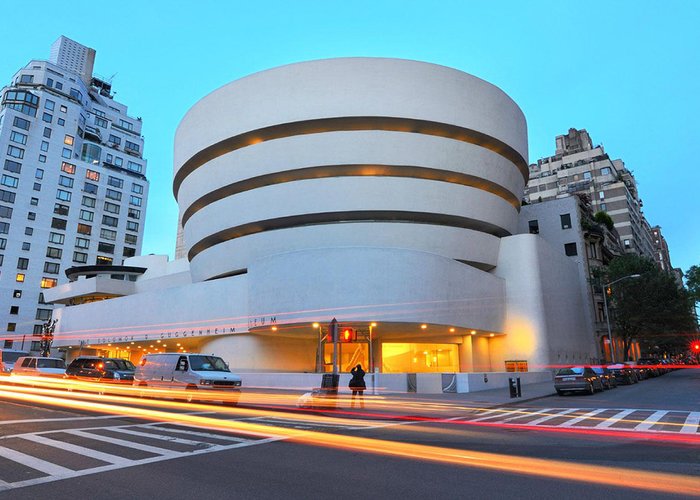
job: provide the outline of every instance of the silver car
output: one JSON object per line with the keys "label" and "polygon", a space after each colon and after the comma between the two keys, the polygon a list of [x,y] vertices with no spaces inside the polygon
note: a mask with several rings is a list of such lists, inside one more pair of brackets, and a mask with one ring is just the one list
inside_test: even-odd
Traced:
{"label": "silver car", "polygon": [[581,392],[593,394],[597,391],[603,391],[604,387],[601,379],[590,366],[572,366],[574,367],[563,368],[558,371],[555,376],[554,383],[555,388],[558,394],[562,395],[567,392]]}

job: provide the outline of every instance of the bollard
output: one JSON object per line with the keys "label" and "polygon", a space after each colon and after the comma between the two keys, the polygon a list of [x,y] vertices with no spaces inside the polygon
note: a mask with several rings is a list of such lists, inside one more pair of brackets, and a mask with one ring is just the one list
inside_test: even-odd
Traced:
{"label": "bollard", "polygon": [[517,397],[518,393],[516,385],[516,380],[512,377],[508,379],[509,385],[510,398],[514,398]]}
{"label": "bollard", "polygon": [[517,387],[517,397],[522,397],[521,388],[521,384],[520,377],[517,377],[516,381]]}

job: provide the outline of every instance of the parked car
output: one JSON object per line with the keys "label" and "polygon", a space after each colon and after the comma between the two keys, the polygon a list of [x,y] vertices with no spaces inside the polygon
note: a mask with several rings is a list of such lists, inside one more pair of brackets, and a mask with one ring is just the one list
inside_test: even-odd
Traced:
{"label": "parked car", "polygon": [[666,373],[666,368],[662,364],[660,360],[655,358],[645,357],[647,358],[639,358],[637,362],[637,366],[643,366],[650,371],[650,376],[658,376]]}
{"label": "parked car", "polygon": [[135,366],[129,360],[118,358],[105,358],[94,356],[81,356],[73,360],[66,369],[65,374],[65,378],[85,381],[115,383],[132,384],[134,376]]}
{"label": "parked car", "polygon": [[154,353],[143,356],[139,365],[136,369],[134,380],[134,385],[159,389],[169,389],[187,391],[182,399],[192,401],[198,391],[223,391],[227,393],[221,397],[224,403],[235,405],[240,394],[241,380],[240,376],[232,373],[222,358],[216,356],[192,353]]}
{"label": "parked car", "polygon": [[590,366],[573,366],[575,367],[562,368],[556,373],[554,383],[555,388],[558,394],[562,395],[567,392],[585,392],[592,395],[596,391],[603,391],[604,387],[601,379]]}
{"label": "parked car", "polygon": [[602,384],[605,389],[611,389],[617,387],[617,382],[615,377],[608,368],[601,366],[595,366],[591,368],[601,379]]}
{"label": "parked car", "polygon": [[633,384],[638,383],[639,379],[635,371],[627,366],[623,364],[614,364],[612,365],[608,365],[608,369],[615,378],[618,385],[621,384],[629,385]]}
{"label": "parked car", "polygon": [[8,349],[0,349],[0,375],[7,375],[9,376],[14,366],[17,359],[23,356],[29,356],[28,352],[20,350]]}
{"label": "parked car", "polygon": [[63,377],[65,374],[66,366],[64,360],[60,358],[29,356],[19,357],[15,364],[11,374],[13,376],[26,376]]}

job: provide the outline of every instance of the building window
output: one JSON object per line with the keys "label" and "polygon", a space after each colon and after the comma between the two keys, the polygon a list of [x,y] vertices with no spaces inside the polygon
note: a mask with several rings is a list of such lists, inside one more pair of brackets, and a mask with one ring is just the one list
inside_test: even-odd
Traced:
{"label": "building window", "polygon": [[58,203],[57,202],[54,206],[54,214],[60,215],[64,215],[65,216],[69,214],[69,206],[65,205]]}
{"label": "building window", "polygon": [[64,105],[60,105],[60,112],[65,113],[67,112],[67,107]]}
{"label": "building window", "polygon": [[142,165],[139,164],[131,161],[129,161],[127,166],[128,170],[139,173],[142,173]]}
{"label": "building window", "polygon": [[86,238],[77,237],[75,242],[75,246],[78,248],[83,249],[87,249],[89,248],[90,240]]}
{"label": "building window", "polygon": [[15,192],[0,189],[0,201],[8,203],[14,203],[16,196]]}
{"label": "building window", "polygon": [[103,128],[107,128],[108,126],[108,121],[102,117],[96,116],[94,121],[96,126]]}
{"label": "building window", "polygon": [[94,164],[99,164],[101,156],[101,148],[95,144],[89,143],[84,143],[82,147],[81,159],[86,162]]}
{"label": "building window", "polygon": [[45,106],[44,104],[45,109],[49,110],[50,111],[54,111],[55,107],[55,102],[49,99],[45,99]]}
{"label": "building window", "polygon": [[5,234],[9,233],[9,229],[10,227],[9,223],[4,222],[0,222],[0,234]]}
{"label": "building window", "polygon": [[7,152],[8,155],[15,158],[22,159],[24,155],[24,149],[11,145],[8,145]]}
{"label": "building window", "polygon": [[25,251],[29,251],[31,248],[31,243],[27,242],[23,242],[22,245],[22,250]]}
{"label": "building window", "polygon": [[58,118],[57,123],[60,126],[64,126],[65,124],[65,120],[62,118]]}
{"label": "building window", "polygon": [[15,289],[13,292],[13,298],[21,298],[22,296],[22,290],[20,289]]}
{"label": "building window", "polygon": [[103,215],[102,222],[102,224],[107,226],[116,227],[118,226],[118,218],[113,217],[105,215]]}
{"label": "building window", "polygon": [[600,209],[601,211],[605,211],[607,210],[607,206],[606,203],[601,203],[600,205]]}
{"label": "building window", "polygon": [[86,182],[85,182],[83,191],[84,191],[91,194],[97,194],[98,186],[94,184]]}
{"label": "building window", "polygon": [[599,194],[599,199],[603,200],[605,198],[605,194],[604,191],[600,191]]}
{"label": "building window", "polygon": [[86,178],[93,181],[99,181],[100,176],[99,172],[93,171],[88,169],[86,172]]}
{"label": "building window", "polygon": [[31,122],[28,120],[24,119],[20,117],[15,117],[13,121],[13,126],[25,130],[29,130]]}
{"label": "building window", "polygon": [[48,151],[49,147],[49,143],[46,141],[42,141],[40,147],[41,151],[46,152]]}
{"label": "building window", "polygon": [[138,231],[139,229],[139,224],[136,222],[131,221],[127,221],[126,225],[126,229],[130,231]]}
{"label": "building window", "polygon": [[73,256],[73,260],[74,262],[83,264],[87,263],[88,254],[86,253],[78,252],[74,252]]}
{"label": "building window", "polygon": [[129,234],[125,234],[125,236],[124,240],[126,244],[130,244],[135,245],[137,241],[137,236],[135,235]]}
{"label": "building window", "polygon": [[625,239],[624,242],[624,246],[625,248],[629,248],[631,247],[631,243],[629,239]]}
{"label": "building window", "polygon": [[108,138],[108,144],[109,142],[111,146],[116,146],[120,145],[121,141],[121,138],[115,135],[111,134],[110,134]]}
{"label": "building window", "polygon": [[12,131],[10,134],[10,141],[23,145],[25,145],[27,140],[27,135],[16,131]]}
{"label": "building window", "polygon": [[86,224],[81,224],[79,223],[77,228],[77,232],[83,234],[90,235],[91,233],[91,226]]}
{"label": "building window", "polygon": [[4,169],[11,172],[19,174],[20,172],[21,174],[21,163],[12,160],[6,159],[4,165]]}
{"label": "building window", "polygon": [[70,159],[72,156],[72,150],[69,148],[63,148],[62,153],[62,157],[68,159]]}
{"label": "building window", "polygon": [[133,129],[133,124],[124,120],[120,119],[119,124],[119,126],[130,131],[134,130]]}
{"label": "building window", "polygon": [[134,183],[133,185],[132,183],[132,192],[138,194],[143,194],[143,186],[139,184]]}
{"label": "building window", "polygon": [[94,213],[90,211],[86,210],[80,210],[79,219],[82,220],[89,222],[92,222],[94,218]]}
{"label": "building window", "polygon": [[33,234],[33,228],[31,227],[25,227],[25,235],[32,236]]}
{"label": "building window", "polygon": [[575,242],[573,243],[567,243],[564,245],[565,253],[568,256],[574,256],[578,255],[577,250],[577,246]]}
{"label": "building window", "polygon": [[46,156],[42,154],[40,154],[39,157],[39,162],[42,163],[46,163]]}
{"label": "building window", "polygon": [[129,218],[140,219],[140,210],[133,208],[129,207],[128,210],[128,215],[127,215]]}
{"label": "building window", "polygon": [[67,162],[62,162],[61,167],[61,171],[62,171],[68,174],[75,174],[76,168],[76,166]]}
{"label": "building window", "polygon": [[96,204],[96,199],[87,196],[83,196],[82,199],[82,205],[90,208],[94,208]]}
{"label": "building window", "polygon": [[108,188],[106,191],[106,197],[112,199],[119,201],[121,200],[122,194],[121,192],[113,190]]}
{"label": "building window", "polygon": [[571,224],[571,218],[570,214],[561,214],[560,216],[561,228],[564,229],[569,229],[572,227]]}
{"label": "building window", "polygon": [[611,174],[611,170],[610,167],[605,167],[601,169],[600,172],[601,175],[609,175]]}
{"label": "building window", "polygon": [[48,247],[47,246],[46,257],[51,258],[60,259],[62,256],[62,248]]}
{"label": "building window", "polygon": [[102,228],[100,232],[100,238],[113,241],[116,240],[117,232],[112,230]]}
{"label": "building window", "polygon": [[56,198],[63,201],[70,202],[71,198],[71,192],[59,189],[58,188]]}
{"label": "building window", "polygon": [[[8,323],[7,326],[7,330],[8,332],[12,332],[16,331],[16,323]],[[12,341],[10,341],[10,348],[12,345]],[[7,342],[9,341],[5,341],[6,346],[7,348]]]}
{"label": "building window", "polygon": [[18,186],[19,180],[18,178],[12,176],[6,175],[2,175],[2,177],[0,180],[0,184],[1,184],[8,187],[15,188]]}
{"label": "building window", "polygon": [[126,257],[133,257],[135,254],[135,248],[125,247],[123,249],[123,256]]}
{"label": "building window", "polygon": [[18,260],[17,265],[17,269],[21,270],[25,270],[28,269],[29,261],[29,259],[20,257]]}
{"label": "building window", "polygon": [[47,123],[51,123],[52,121],[53,116],[49,113],[45,112],[42,115],[42,120]]}
{"label": "building window", "polygon": [[142,200],[142,198],[137,196],[132,195],[131,194],[129,203],[132,205],[137,206],[141,206]]}
{"label": "building window", "polygon": [[60,269],[60,264],[58,263],[49,262],[45,262],[44,267],[44,272],[50,274],[58,274]]}
{"label": "building window", "polygon": [[42,180],[44,175],[44,170],[40,168],[37,168],[35,172],[35,178],[39,180]]}
{"label": "building window", "polygon": [[11,218],[12,216],[13,209],[8,207],[2,206],[0,206],[0,218]]}
{"label": "building window", "polygon": [[49,127],[44,127],[43,133],[43,137],[50,139],[51,137],[52,129]]}
{"label": "building window", "polygon": [[113,254],[115,246],[112,244],[102,242],[98,242],[98,251],[101,252],[106,253]]}
{"label": "building window", "polygon": [[539,227],[538,220],[530,220],[529,222],[528,220],[529,233],[532,234],[538,234],[539,232]]}
{"label": "building window", "polygon": [[56,286],[57,284],[57,279],[54,278],[42,277],[40,287],[44,289],[48,288],[52,288]]}
{"label": "building window", "polygon": [[104,202],[104,211],[107,212],[115,214],[119,214],[120,210],[120,206],[117,204],[112,203],[108,202]]}
{"label": "building window", "polygon": [[19,312],[19,306],[11,306],[10,309],[10,314],[13,315],[17,315]]}
{"label": "building window", "polygon": [[20,282],[21,283],[25,281],[25,274],[21,273],[17,273],[16,276],[16,282]]}
{"label": "building window", "polygon": [[96,264],[99,265],[112,265],[113,261],[113,259],[109,257],[100,256],[96,256]]}
{"label": "building window", "polygon": [[60,233],[50,232],[49,238],[49,242],[51,243],[58,244],[63,244],[64,242],[65,237],[64,235]]}
{"label": "building window", "polygon": [[74,142],[74,137],[70,135],[66,134],[64,138],[64,144],[69,145],[67,146],[72,146]]}
{"label": "building window", "polygon": [[123,180],[109,175],[108,180],[108,185],[120,189],[123,187]]}
{"label": "building window", "polygon": [[27,217],[28,220],[35,220],[36,218],[36,213],[34,212],[28,212]]}
{"label": "building window", "polygon": [[68,177],[61,175],[59,177],[59,185],[69,188],[73,188],[74,182],[73,178]]}
{"label": "building window", "polygon": [[38,206],[39,201],[38,198],[32,197],[30,201],[30,204],[34,206]]}
{"label": "building window", "polygon": [[36,320],[47,321],[51,318],[52,313],[52,309],[37,309],[36,315],[35,318]]}

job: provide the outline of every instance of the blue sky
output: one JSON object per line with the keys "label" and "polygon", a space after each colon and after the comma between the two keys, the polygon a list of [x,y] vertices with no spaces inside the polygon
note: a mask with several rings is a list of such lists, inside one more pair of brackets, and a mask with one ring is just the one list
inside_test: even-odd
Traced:
{"label": "blue sky", "polygon": [[100,3],[77,0],[67,3],[40,0],[18,9],[13,15],[5,8],[0,36],[0,82],[5,82],[31,59],[47,59],[51,43],[62,34],[97,50],[95,73],[112,78],[117,100],[129,105],[130,115],[142,117],[151,186],[143,252],[174,254],[177,209],[172,193],[172,156],[174,131],[183,115],[201,97],[232,80],[260,70],[296,61],[341,56],[374,56],[408,58],[446,65],[471,73],[500,87],[522,107],[528,122],[530,161],[554,153],[554,136],[566,133],[569,127],[586,128],[596,144],[602,143],[611,157],[623,159],[636,176],[648,221],[660,225],[670,245],[672,264],[685,269],[700,262],[699,156],[700,82],[700,3],[693,0],[541,1],[484,2],[462,1],[210,1],[124,1]]}

